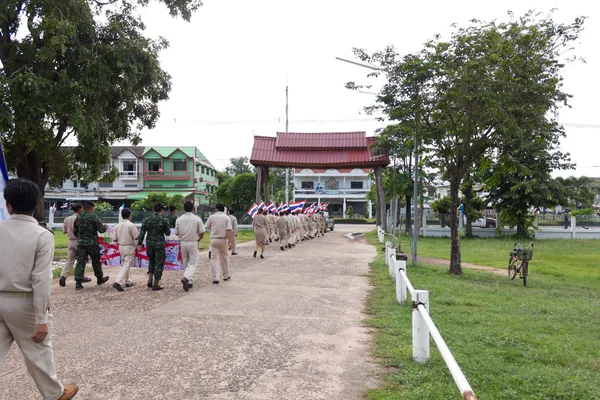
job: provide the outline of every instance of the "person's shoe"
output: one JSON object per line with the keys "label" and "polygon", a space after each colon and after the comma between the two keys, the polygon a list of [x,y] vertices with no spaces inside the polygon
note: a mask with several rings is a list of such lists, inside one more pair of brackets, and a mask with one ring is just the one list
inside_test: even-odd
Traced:
{"label": "person's shoe", "polygon": [[253,257],[256,258],[257,253],[256,249],[253,254]]}
{"label": "person's shoe", "polygon": [[236,252],[232,252],[231,255],[238,255],[238,253]]}
{"label": "person's shoe", "polygon": [[118,290],[119,291],[123,292],[124,291],[123,287],[119,284],[120,283],[114,282],[112,286],[114,288]]}
{"label": "person's shoe", "polygon": [[62,276],[61,276],[59,280],[59,284],[61,287],[65,287],[66,285],[66,277]]}
{"label": "person's shoe", "polygon": [[211,251],[209,250],[208,254],[208,258],[211,259]]}
{"label": "person's shoe", "polygon": [[147,274],[149,275],[147,283],[147,287],[152,288],[153,286],[153,275],[151,274]]}
{"label": "person's shoe", "polygon": [[231,279],[231,276],[227,277],[229,278],[224,278],[223,281],[227,281]]}
{"label": "person's shoe", "polygon": [[109,277],[107,276],[103,276],[102,278],[98,278],[97,281],[97,285],[101,285],[105,283],[109,280]]}
{"label": "person's shoe", "polygon": [[64,386],[63,395],[57,400],[69,400],[73,399],[78,392],[79,388],[76,384],[69,384]]}
{"label": "person's shoe", "polygon": [[212,281],[213,284],[219,284],[219,281]]}
{"label": "person's shoe", "polygon": [[156,279],[158,280],[155,280],[153,286],[152,285],[152,290],[155,291],[163,290],[165,288],[158,283],[160,283],[160,279]]}
{"label": "person's shoe", "polygon": [[85,277],[85,276],[81,279],[82,283],[87,283],[92,281],[92,279],[88,277]]}
{"label": "person's shoe", "polygon": [[272,238],[269,238],[269,242],[272,242],[273,241]]}
{"label": "person's shoe", "polygon": [[282,246],[280,246],[280,248],[283,252],[284,251],[284,247]]}
{"label": "person's shoe", "polygon": [[263,259],[264,259],[264,257],[261,253],[260,258]]}
{"label": "person's shoe", "polygon": [[188,285],[189,288],[193,288],[193,283],[190,282]]}
{"label": "person's shoe", "polygon": [[76,281],[76,284],[75,289],[78,290],[84,289],[83,284],[82,286],[81,281]]}
{"label": "person's shoe", "polygon": [[135,285],[133,282],[131,283],[127,283],[124,285],[128,288],[136,286]]}
{"label": "person's shoe", "polygon": [[189,279],[184,277],[181,281],[181,282],[183,286],[183,289],[186,293],[189,289]]}

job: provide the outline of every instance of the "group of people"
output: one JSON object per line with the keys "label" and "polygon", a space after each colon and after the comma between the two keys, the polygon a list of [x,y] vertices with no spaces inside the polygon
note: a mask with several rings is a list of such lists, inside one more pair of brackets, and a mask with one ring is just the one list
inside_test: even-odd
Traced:
{"label": "group of people", "polygon": [[255,233],[256,248],[253,254],[255,258],[260,249],[260,258],[264,258],[264,253],[266,246],[274,241],[279,243],[280,250],[290,249],[298,243],[302,241],[313,239],[320,235],[324,236],[326,229],[326,220],[322,210],[310,216],[303,214],[301,208],[294,211],[289,210],[275,213],[271,213],[265,208],[260,208],[254,216],[252,220],[252,226]]}

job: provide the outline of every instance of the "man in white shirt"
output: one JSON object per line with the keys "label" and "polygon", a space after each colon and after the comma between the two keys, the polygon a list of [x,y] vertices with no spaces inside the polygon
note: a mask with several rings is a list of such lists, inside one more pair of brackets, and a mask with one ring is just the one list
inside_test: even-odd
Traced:
{"label": "man in white shirt", "polygon": [[238,254],[236,250],[236,244],[238,232],[238,224],[237,219],[235,215],[235,211],[233,209],[229,209],[228,211],[232,224],[232,238],[231,255],[236,255]]}
{"label": "man in white shirt", "polygon": [[224,212],[225,208],[223,204],[216,204],[217,212],[209,216],[206,227],[210,232],[211,266],[213,284],[219,284],[221,273],[224,281],[230,280],[231,276],[229,269],[229,254],[228,250],[231,250],[232,238],[232,228],[231,219]]}
{"label": "man in white shirt", "polygon": [[[66,286],[66,279],[69,275],[72,268],[75,263],[77,254],[77,238],[74,234],[74,224],[78,215],[82,214],[83,210],[81,203],[74,203],[70,206],[74,213],[74,214],[66,218],[63,223],[63,233],[67,235],[68,239],[68,253],[67,260],[62,270],[60,280],[59,278],[59,284],[62,288]],[[82,283],[91,282],[91,278],[83,276]]]}
{"label": "man in white shirt", "polygon": [[131,221],[131,217],[132,211],[128,208],[124,208],[121,212],[123,221],[115,226],[113,238],[113,241],[118,244],[121,262],[122,266],[117,277],[113,287],[119,291],[124,291],[123,286],[130,287],[135,286],[130,277],[130,269],[134,266],[135,254],[135,248],[137,243],[137,239],[139,235],[139,230]]}
{"label": "man in white shirt", "polygon": [[50,311],[50,290],[52,283],[52,264],[54,252],[54,238],[52,233],[40,226],[33,216],[40,196],[39,188],[35,183],[24,179],[12,179],[5,185],[4,196],[11,219],[0,222],[0,309],[0,366],[2,365],[13,342],[16,341],[25,359],[27,368],[44,400],[62,400],[71,399],[77,394],[78,386],[73,384],[64,386],[58,381],[54,362],[51,338],[52,328],[52,315]]}
{"label": "man in white shirt", "polygon": [[202,219],[192,213],[194,206],[191,201],[184,202],[184,209],[185,213],[177,218],[175,224],[175,234],[178,235],[180,242],[180,249],[182,257],[182,262],[184,269],[184,273],[181,282],[183,286],[183,290],[187,292],[193,285],[192,278],[199,264],[199,254],[198,245],[204,236],[205,228]]}

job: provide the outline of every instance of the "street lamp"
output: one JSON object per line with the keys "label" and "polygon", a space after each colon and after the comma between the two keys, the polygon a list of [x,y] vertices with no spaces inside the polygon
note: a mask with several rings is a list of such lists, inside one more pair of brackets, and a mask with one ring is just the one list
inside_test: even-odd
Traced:
{"label": "street lamp", "polygon": [[[413,196],[414,210],[413,233],[412,258],[413,265],[416,265],[417,261],[417,252],[418,230],[417,205],[418,191],[418,140],[418,109],[417,111],[414,141],[414,185]],[[338,57],[334,57],[338,60],[373,70],[383,71],[381,68],[367,64],[345,59]]]}

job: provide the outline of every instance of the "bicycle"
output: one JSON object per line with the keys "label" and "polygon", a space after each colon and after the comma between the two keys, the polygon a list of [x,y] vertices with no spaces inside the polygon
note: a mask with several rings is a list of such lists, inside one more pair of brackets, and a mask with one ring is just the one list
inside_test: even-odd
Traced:
{"label": "bicycle", "polygon": [[510,252],[510,255],[508,267],[508,275],[511,280],[514,280],[518,272],[520,278],[523,279],[524,286],[526,286],[528,273],[528,262],[532,259],[534,242],[531,242],[527,248],[523,248],[519,242],[515,242],[513,251]]}

